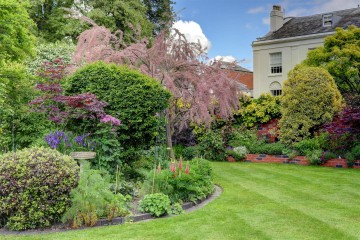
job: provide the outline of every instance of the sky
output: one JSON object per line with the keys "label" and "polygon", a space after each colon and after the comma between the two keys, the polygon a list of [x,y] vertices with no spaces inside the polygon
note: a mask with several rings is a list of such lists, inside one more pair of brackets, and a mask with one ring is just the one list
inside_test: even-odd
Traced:
{"label": "sky", "polygon": [[285,17],[305,16],[333,11],[358,7],[360,0],[285,0],[281,1],[275,0],[175,0],[174,10],[177,14],[177,22],[173,25],[188,37],[188,41],[195,41],[199,40],[203,46],[208,48],[208,55],[209,59],[220,58],[231,61],[235,60],[242,66],[251,70],[253,69],[252,50],[251,44],[258,37],[264,36],[270,30],[269,20],[270,12],[273,5],[280,5],[285,11]]}

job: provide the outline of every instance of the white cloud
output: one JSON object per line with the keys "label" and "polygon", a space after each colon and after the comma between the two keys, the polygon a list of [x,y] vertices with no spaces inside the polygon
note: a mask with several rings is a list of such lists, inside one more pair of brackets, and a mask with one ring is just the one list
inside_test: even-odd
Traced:
{"label": "white cloud", "polygon": [[199,41],[202,47],[208,50],[210,49],[211,45],[211,43],[207,38],[203,32],[200,25],[197,23],[193,21],[185,21],[179,20],[173,24],[173,28],[174,28],[178,29],[181,33],[185,35],[186,39],[190,42],[197,42]]}
{"label": "white cloud", "polygon": [[357,0],[349,0],[345,1],[341,0],[315,0],[311,1],[308,1],[302,2],[301,6],[292,2],[284,2],[286,1],[282,2],[288,6],[282,6],[283,8],[287,9],[287,7],[291,11],[286,12],[286,16],[294,16],[292,17],[300,16],[304,16],[323,13],[330,12],[338,10],[342,10],[352,8],[356,8],[360,2]]}
{"label": "white cloud", "polygon": [[262,19],[262,23],[266,25],[270,25],[270,17],[265,17]]}
{"label": "white cloud", "polygon": [[253,8],[252,8],[247,11],[247,13],[251,14],[255,14],[265,12],[265,7],[261,6]]}
{"label": "white cloud", "polygon": [[360,2],[357,0],[349,0],[345,1],[341,0],[327,0],[329,1],[324,1],[318,6],[313,8],[313,12],[317,13],[321,13],[339,10],[347,9],[352,8],[356,8]]}
{"label": "white cloud", "polygon": [[230,55],[226,56],[219,56],[219,55],[212,59],[213,60],[220,60],[224,62],[232,62],[236,61],[236,58]]}

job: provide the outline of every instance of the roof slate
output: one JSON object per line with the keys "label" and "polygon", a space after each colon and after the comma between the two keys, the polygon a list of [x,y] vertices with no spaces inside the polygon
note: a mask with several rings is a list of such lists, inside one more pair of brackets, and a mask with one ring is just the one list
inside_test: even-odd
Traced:
{"label": "roof slate", "polygon": [[327,13],[308,16],[302,17],[296,17],[292,18],[284,24],[281,28],[274,32],[270,32],[264,36],[256,39],[259,41],[263,41],[294,37],[316,34],[331,32],[334,32],[337,27],[345,28],[351,25],[356,25],[354,26],[360,27],[360,8],[355,8],[351,9],[330,12],[334,15],[338,17],[338,21],[334,21],[333,25],[328,27],[323,27],[322,16]]}

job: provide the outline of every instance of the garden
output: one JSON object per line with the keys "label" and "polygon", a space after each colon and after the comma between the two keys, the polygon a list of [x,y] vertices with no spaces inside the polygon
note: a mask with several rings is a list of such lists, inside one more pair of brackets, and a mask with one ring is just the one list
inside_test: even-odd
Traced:
{"label": "garden", "polygon": [[[0,237],[19,239],[88,239],[110,236],[137,239],[184,239],[230,239],[239,237],[255,239],[281,238],[306,239],[356,239],[359,235],[359,205],[357,190],[358,169],[320,168],[324,166],[355,168],[360,167],[360,93],[358,49],[353,47],[360,42],[360,29],[351,26],[346,30],[338,29],[334,36],[326,38],[324,46],[309,52],[307,59],[292,70],[284,84],[281,96],[262,95],[257,99],[248,98],[217,64],[205,64],[206,52],[201,45],[187,41],[183,34],[163,23],[173,20],[171,1],[142,1],[132,0],[127,4],[112,7],[131,16],[125,19],[121,16],[104,17],[102,13],[110,10],[99,1],[93,1],[89,15],[78,14],[71,5],[34,2],[30,4],[13,0],[0,0],[0,12],[12,21],[0,22],[0,26],[10,32],[0,36],[0,40],[5,43],[0,48],[0,202],[0,234],[7,233]],[[215,183],[223,189],[222,195],[208,206],[191,213],[184,213],[183,203],[200,203],[214,192]],[[172,216],[144,223],[133,223],[134,217],[144,212],[154,217]],[[267,157],[271,159],[280,158],[280,164],[253,164],[248,161],[263,161]],[[92,228],[102,222],[110,225],[120,218],[125,220],[125,225]],[[37,18],[45,10],[48,18]],[[54,19],[63,19],[58,25],[54,24]],[[80,228],[84,231],[63,231]],[[17,232],[26,235],[14,237]],[[45,8],[50,5],[56,9]]]}

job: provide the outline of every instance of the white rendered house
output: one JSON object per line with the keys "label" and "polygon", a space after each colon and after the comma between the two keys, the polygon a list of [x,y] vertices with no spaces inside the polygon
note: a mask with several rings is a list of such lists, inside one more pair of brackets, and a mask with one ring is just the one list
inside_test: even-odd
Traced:
{"label": "white rendered house", "polygon": [[350,25],[355,25],[360,27],[360,8],[356,8],[309,16],[301,17],[284,17],[284,14],[280,6],[274,5],[270,15],[270,32],[264,36],[256,39],[252,44],[253,50],[253,68],[254,86],[253,95],[256,99],[263,93],[270,93],[275,96],[281,94],[283,82],[287,79],[288,72],[293,69],[295,65],[303,61],[306,57],[308,51],[323,45],[324,39],[328,36],[334,34],[336,27],[346,28]]}

